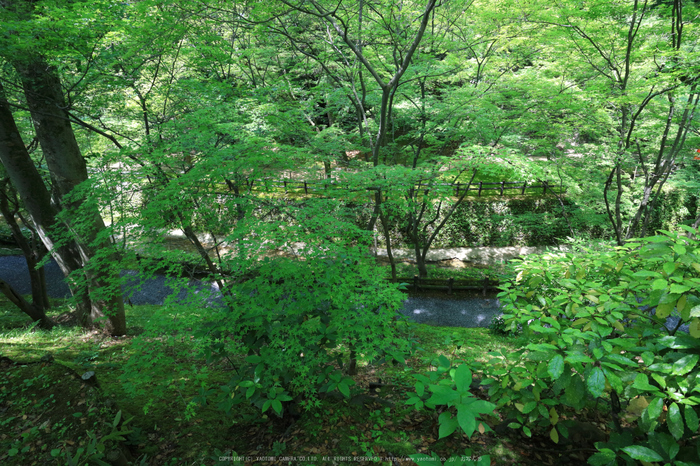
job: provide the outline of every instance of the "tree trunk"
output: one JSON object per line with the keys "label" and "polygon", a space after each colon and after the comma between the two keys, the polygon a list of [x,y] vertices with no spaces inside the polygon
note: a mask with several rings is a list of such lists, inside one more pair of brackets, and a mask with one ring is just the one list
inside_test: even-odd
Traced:
{"label": "tree trunk", "polygon": [[[74,240],[57,246],[51,237],[51,230],[58,225],[56,208],[49,193],[22,140],[0,82],[0,159],[30,216],[32,221],[41,240],[57,262],[63,272],[67,277],[71,272],[84,273],[81,257],[81,249]],[[96,318],[100,317],[101,313],[95,314],[87,289],[73,282],[69,284],[76,301],[76,310],[82,324],[87,326],[92,325]],[[110,329],[114,335],[124,334],[125,325]]]}
{"label": "tree trunk", "polygon": [[[43,266],[36,268],[36,264],[34,266],[36,269],[36,277],[37,289],[32,288],[33,299],[39,299],[43,304],[44,309],[48,309],[52,306],[49,300],[48,291],[45,274],[45,267]],[[36,298],[34,297],[37,292]]]}
{"label": "tree trunk", "polygon": [[418,272],[420,278],[427,278],[428,274],[427,268],[425,260],[425,256],[420,252],[420,246],[416,245],[415,247],[416,253],[416,260]]}
{"label": "tree trunk", "polygon": [[347,366],[347,375],[352,376],[357,375],[357,354],[354,343],[350,343],[350,351],[349,358]]}
{"label": "tree trunk", "polygon": [[[38,268],[37,265],[44,257],[45,251],[36,250],[38,246],[36,243],[33,248],[30,243],[23,235],[15,217],[17,213],[18,208],[10,209],[10,194],[9,177],[0,181],[0,211],[11,230],[14,240],[22,251],[28,266],[32,295],[32,305],[43,312],[50,307],[46,286],[43,266]],[[17,196],[13,192],[12,197]]]}
{"label": "tree trunk", "polygon": [[382,224],[383,231],[386,243],[387,255],[390,263],[391,269],[392,279],[395,280],[397,279],[396,269],[396,265],[394,260],[392,251],[391,246],[391,240],[389,228],[387,222],[386,216],[384,213],[380,213],[380,220]]}
{"label": "tree trunk", "polygon": [[46,286],[43,267],[37,268],[36,266],[43,256],[43,251],[36,251],[22,234],[21,230],[15,218],[16,210],[11,209],[9,204],[9,177],[0,181],[0,211],[11,230],[15,241],[22,251],[27,262],[32,293],[32,303],[30,304],[4,281],[0,280],[0,290],[16,305],[34,321],[40,321],[40,328],[51,329],[55,324],[44,314],[50,306]]}
{"label": "tree trunk", "polygon": [[[611,171],[604,186],[603,193],[606,210],[609,219],[614,230],[617,246],[622,246],[623,242],[621,230],[621,226],[617,221],[617,217],[615,213],[619,214],[619,197],[615,205],[615,212],[611,209],[611,205],[608,196],[610,189],[610,187],[615,175],[619,168],[616,161],[616,164]],[[618,192],[621,189],[618,185]]]}
{"label": "tree trunk", "polygon": [[[59,195],[58,208],[76,212],[82,207],[82,214],[87,211],[89,226],[79,231],[72,225],[67,225],[75,237],[75,244],[79,257],[79,262],[84,271],[87,284],[87,291],[91,296],[100,288],[104,289],[120,281],[117,272],[108,267],[85,267],[94,256],[93,248],[104,249],[114,248],[107,239],[97,241],[98,233],[106,228],[96,207],[84,207],[82,198],[74,198],[65,203],[65,197],[77,186],[88,179],[87,167],[64,109],[66,107],[59,79],[55,70],[39,57],[30,57],[29,60],[14,64],[22,80],[24,92],[34,125],[36,133],[54,185]],[[119,289],[102,299],[88,298],[90,305],[88,314],[84,308],[78,317],[83,325],[90,326],[107,316],[106,328],[111,335],[123,335],[126,331],[126,326],[123,300]],[[116,251],[112,256],[116,258]]]}
{"label": "tree trunk", "polygon": [[[418,230],[419,224],[423,216],[425,210],[427,206],[426,201],[423,201],[420,213],[417,218],[413,213],[409,213],[409,225],[408,229],[410,238],[413,244],[418,272],[418,276],[425,279],[428,275],[427,269],[425,261],[425,256],[421,253],[422,251],[420,243],[420,236]],[[412,197],[412,193],[409,195]]]}

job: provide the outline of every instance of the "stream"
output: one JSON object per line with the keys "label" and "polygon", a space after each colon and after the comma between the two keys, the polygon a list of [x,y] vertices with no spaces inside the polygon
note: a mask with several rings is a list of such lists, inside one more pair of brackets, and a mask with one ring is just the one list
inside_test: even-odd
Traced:
{"label": "stream", "polygon": [[[460,298],[452,299],[428,297],[410,297],[405,300],[401,313],[407,316],[413,322],[437,326],[462,327],[470,328],[479,327],[488,327],[494,317],[501,314],[498,300],[494,298]],[[122,276],[127,276],[127,283],[123,288],[125,297],[133,304],[163,304],[166,299],[176,292],[169,286],[167,277],[161,275],[139,282],[134,271],[123,271]],[[19,293],[24,295],[31,294],[30,280],[26,262],[23,256],[1,256],[0,261],[0,278],[8,283]],[[53,260],[44,267],[49,296],[53,298],[66,298],[71,296],[63,275],[57,264]],[[190,283],[191,292],[207,294],[211,293],[210,304],[215,303],[220,293],[215,285],[192,279]],[[180,290],[174,299],[181,300],[188,298],[187,291]]]}

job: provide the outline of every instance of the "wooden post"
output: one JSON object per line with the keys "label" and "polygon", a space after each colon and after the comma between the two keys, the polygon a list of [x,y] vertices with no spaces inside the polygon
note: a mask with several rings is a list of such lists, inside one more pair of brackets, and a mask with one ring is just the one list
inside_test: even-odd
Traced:
{"label": "wooden post", "polygon": [[456,183],[456,197],[459,197],[460,188],[460,184],[458,183]]}
{"label": "wooden post", "polygon": [[543,189],[543,195],[545,195],[547,190],[548,186],[546,181],[542,181]]}
{"label": "wooden post", "polygon": [[284,186],[285,194],[287,194],[288,193],[287,188],[287,183],[286,178],[283,182]]}
{"label": "wooden post", "polygon": [[304,188],[305,194],[309,195],[308,194],[308,188],[307,183],[306,181],[302,182],[304,183]]}
{"label": "wooden post", "polygon": [[500,195],[503,196],[504,191],[504,187],[505,181],[503,181],[502,180],[501,185]]}
{"label": "wooden post", "polygon": [[523,183],[521,195],[524,195],[526,187],[526,181],[523,182]]}
{"label": "wooden post", "polygon": [[454,280],[455,279],[451,278],[448,281],[448,295],[451,295],[453,290],[453,286]]}
{"label": "wooden post", "polygon": [[479,197],[480,197],[482,190],[482,182],[479,182],[478,198]]}
{"label": "wooden post", "polygon": [[418,291],[419,283],[420,278],[416,275],[414,275],[414,292],[416,292]]}

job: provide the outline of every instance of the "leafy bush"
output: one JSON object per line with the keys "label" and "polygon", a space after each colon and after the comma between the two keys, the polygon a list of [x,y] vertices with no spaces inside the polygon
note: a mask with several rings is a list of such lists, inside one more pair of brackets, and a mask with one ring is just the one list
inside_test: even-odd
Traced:
{"label": "leafy bush", "polygon": [[[358,248],[342,256],[304,261],[278,257],[265,259],[247,273],[247,278],[236,283],[231,281],[225,291],[225,307],[203,309],[202,305],[182,303],[165,305],[151,319],[144,333],[133,341],[145,355],[129,361],[127,374],[138,373],[138,377],[123,378],[124,387],[130,393],[156,399],[176,389],[182,391],[187,380],[197,383],[199,392],[188,406],[186,416],[194,415],[198,405],[213,404],[226,414],[238,412],[233,407],[243,404],[253,405],[260,412],[273,411],[280,416],[292,410],[317,406],[319,395],[334,391],[350,397],[353,380],[345,374],[359,360],[395,359],[401,361],[409,343],[401,337],[401,321],[396,319],[403,297],[396,285],[388,283]],[[212,365],[223,366],[229,375],[213,380],[210,375]],[[188,363],[195,354],[207,364]],[[169,367],[166,374],[158,367]]]}
{"label": "leafy bush", "polygon": [[[209,363],[224,358],[233,363],[236,372],[219,392],[208,392],[225,412],[229,412],[234,405],[244,402],[252,403],[264,412],[271,408],[280,415],[295,397],[308,407],[313,406],[319,393],[337,390],[347,397],[354,381],[343,373],[358,355],[371,359],[393,352],[399,360],[405,344],[397,335],[395,315],[403,297],[396,287],[385,282],[359,254],[308,262],[280,258],[264,260],[256,270],[255,277],[236,286],[227,298],[228,306],[218,319],[202,327],[195,337],[206,341],[204,355]],[[350,357],[338,350],[341,344],[350,350]],[[203,394],[196,401],[205,402]]]}
{"label": "leafy bush", "polygon": [[[611,405],[607,415],[612,432],[608,442],[595,443],[599,451],[588,460],[595,465],[631,464],[635,461],[692,464],[700,463],[700,453],[697,443],[700,381],[700,241],[689,236],[663,231],[661,235],[642,239],[604,251],[574,254],[550,254],[529,258],[520,264],[516,283],[504,286],[499,296],[505,307],[507,329],[516,330],[520,324],[531,342],[519,352],[492,355],[493,359],[481,368],[488,376],[483,383],[490,385],[489,394],[512,428],[521,429],[529,437],[534,429],[547,431],[554,442],[568,436],[572,414],[596,408],[602,399]],[[667,324],[667,318],[673,314],[678,317],[675,325]],[[678,331],[682,324],[688,324],[689,335]],[[624,429],[623,421],[631,424],[632,430]],[[690,235],[698,232],[685,227]]]}
{"label": "leafy bush", "polygon": [[[458,428],[470,438],[477,430],[482,433],[491,429],[479,419],[482,414],[491,414],[496,406],[488,401],[478,399],[469,392],[472,382],[472,372],[468,365],[464,363],[454,365],[442,354],[432,364],[438,369],[428,375],[416,374],[415,393],[405,403],[414,406],[418,409],[440,409],[441,413],[438,418],[439,426],[439,439],[452,435]],[[481,466],[490,464],[490,456],[484,456],[477,460],[471,460],[471,451],[467,450],[463,456],[453,456],[447,460],[449,464],[477,465]],[[435,464],[441,459],[434,455],[430,456],[422,454],[418,454],[410,456],[418,465],[429,464]]]}

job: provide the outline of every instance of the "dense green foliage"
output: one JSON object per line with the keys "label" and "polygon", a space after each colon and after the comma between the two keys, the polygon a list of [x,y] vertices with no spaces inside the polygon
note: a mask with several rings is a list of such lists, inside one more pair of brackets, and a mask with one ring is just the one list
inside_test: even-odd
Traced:
{"label": "dense green foliage", "polygon": [[[506,306],[506,321],[512,330],[521,327],[532,343],[514,353],[492,353],[494,357],[484,368],[490,388],[489,395],[513,428],[521,428],[529,437],[534,429],[548,429],[554,442],[569,434],[571,414],[599,405],[602,398],[607,402],[606,414],[613,429],[608,441],[595,444],[599,452],[589,459],[590,464],[634,464],[632,460],[678,464],[700,464],[700,452],[696,441],[698,429],[700,334],[700,241],[691,237],[696,230],[688,229],[689,235],[668,232],[606,251],[578,251],[573,254],[547,255],[525,260],[514,283],[505,287],[500,296]],[[678,330],[685,324],[689,334]]]}
{"label": "dense green foliage", "polygon": [[[77,317],[84,327],[104,325],[114,335],[125,334],[122,285],[164,273],[174,293],[131,341],[132,354],[115,384],[147,412],[175,391],[189,390],[182,418],[194,419],[211,405],[230,419],[290,419],[312,411],[338,392],[344,401],[358,395],[357,366],[394,363],[403,368],[415,353],[410,326],[396,315],[402,296],[370,254],[373,245],[413,248],[418,275],[427,276],[426,253],[433,247],[577,244],[592,238],[615,241],[617,248],[526,259],[501,295],[510,315],[493,329],[522,331],[531,342],[517,351],[505,350],[483,365],[438,356],[430,374],[413,374],[409,406],[436,414],[439,437],[484,434],[496,411],[528,436],[545,430],[554,442],[566,437],[573,417],[608,402],[613,432],[590,459],[593,465],[645,462],[700,463],[692,442],[697,441],[700,258],[694,232],[700,222],[699,101],[698,4],[686,1],[405,0],[286,0],[259,2],[208,0],[142,0],[138,2],[19,0],[0,4],[0,155],[3,165],[3,191],[20,193],[26,224],[69,276]],[[454,186],[544,180],[564,189],[476,198]],[[471,373],[484,374],[489,401],[474,396]],[[291,191],[283,181],[305,183]],[[677,326],[665,327],[667,317],[676,317]],[[677,329],[689,324],[689,336]]]}

